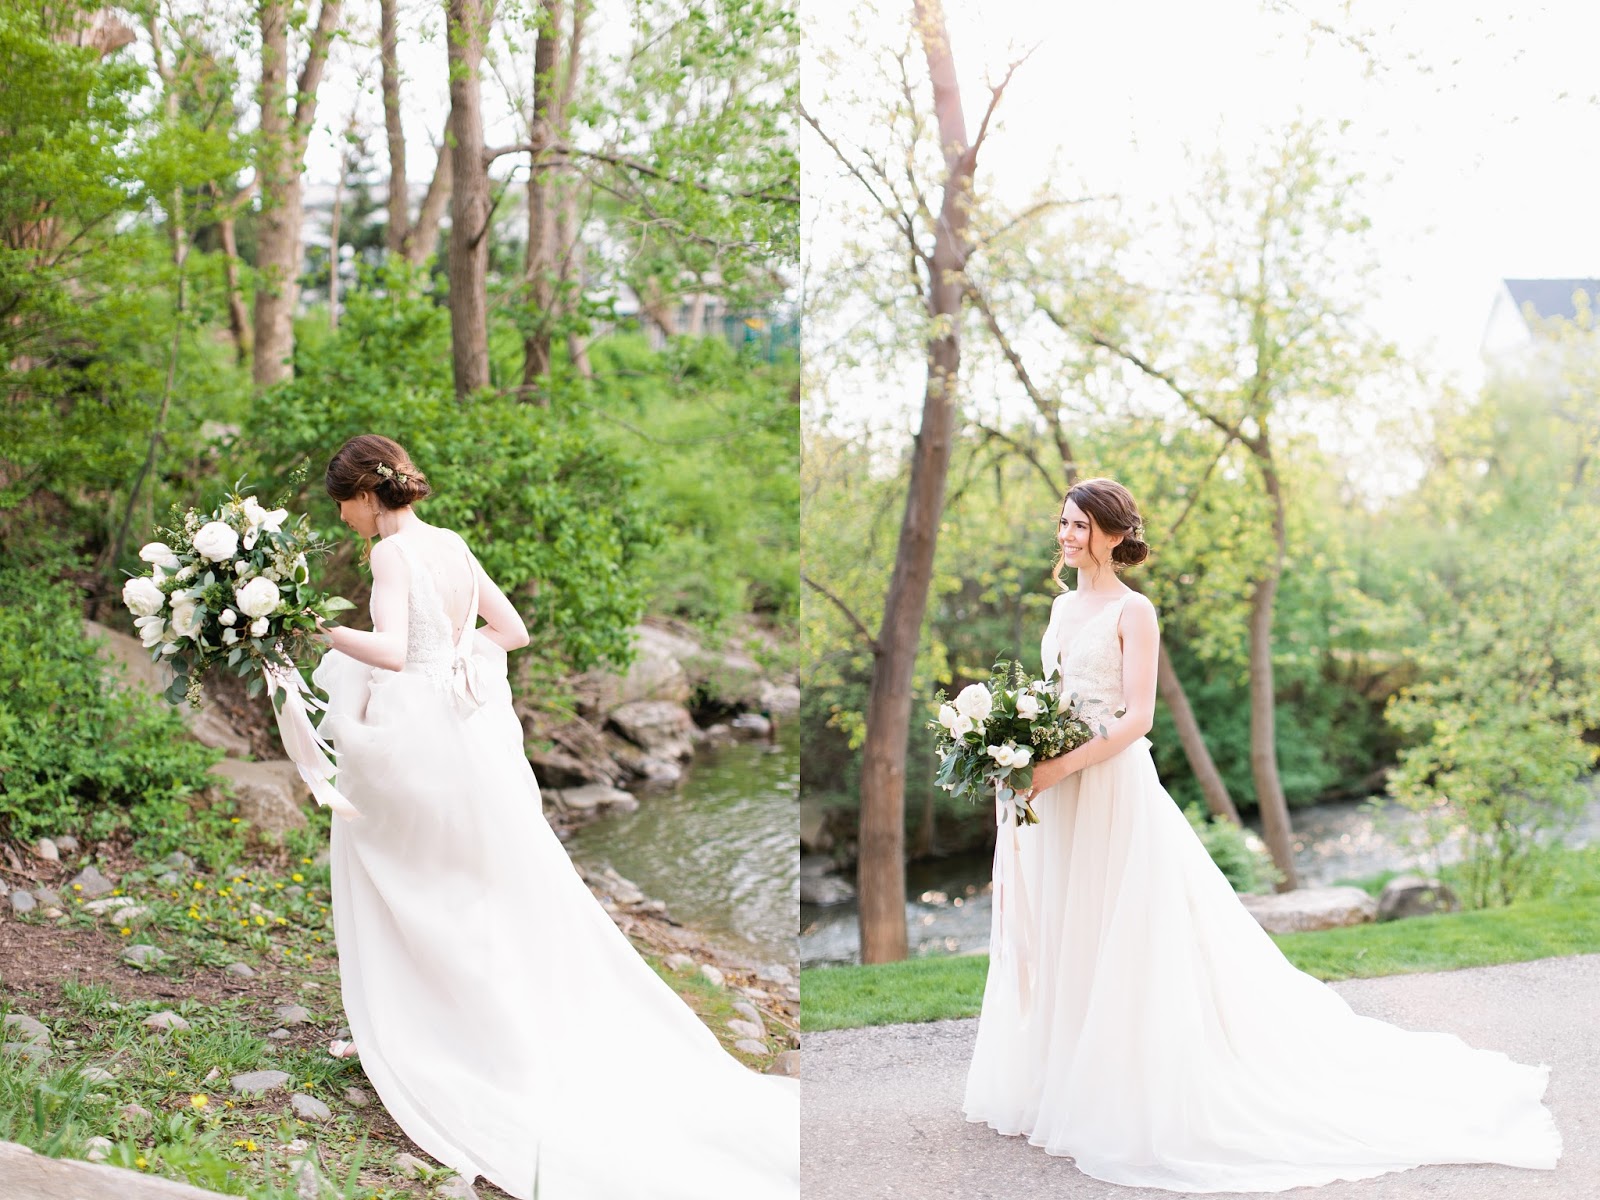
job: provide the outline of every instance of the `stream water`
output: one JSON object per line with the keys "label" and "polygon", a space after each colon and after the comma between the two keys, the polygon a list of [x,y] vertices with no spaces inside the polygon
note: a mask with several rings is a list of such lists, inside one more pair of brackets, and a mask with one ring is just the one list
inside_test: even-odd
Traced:
{"label": "stream water", "polygon": [[[1421,819],[1391,803],[1375,810],[1361,801],[1312,805],[1291,811],[1300,886],[1321,886],[1372,876],[1383,871],[1419,868],[1418,860],[1406,849],[1404,831],[1417,825]],[[908,868],[907,927],[912,955],[985,952],[990,930],[990,855],[984,853],[911,864]],[[802,966],[850,964],[858,961],[859,935],[856,905],[852,902],[824,907],[801,905],[800,957]],[[1600,775],[1591,780],[1594,799],[1564,844],[1575,847],[1600,842]],[[1259,834],[1259,822],[1247,822]]]}
{"label": "stream water", "polygon": [[764,964],[794,964],[798,894],[799,724],[785,722],[776,741],[750,741],[699,751],[674,789],[642,794],[638,811],[605,817],[576,831],[566,846],[573,858],[591,869],[609,866],[666,905],[670,916],[739,955]]}

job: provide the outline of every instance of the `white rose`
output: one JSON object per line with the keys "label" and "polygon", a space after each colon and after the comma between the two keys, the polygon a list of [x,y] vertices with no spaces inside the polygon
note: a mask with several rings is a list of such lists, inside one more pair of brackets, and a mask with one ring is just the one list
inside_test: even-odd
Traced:
{"label": "white rose", "polygon": [[252,622],[249,628],[252,636],[259,637],[266,635],[269,628],[269,620],[265,617],[259,617]]}
{"label": "white rose", "polygon": [[165,543],[157,542],[145,544],[138,553],[142,561],[162,567],[169,570],[176,570],[180,565],[180,561],[176,554]]}
{"label": "white rose", "polygon": [[946,703],[940,706],[938,713],[938,721],[947,731],[952,730],[957,722],[961,719],[958,711],[952,704]]}
{"label": "white rose", "polygon": [[171,642],[167,642],[162,645],[161,650],[162,655],[167,656],[173,655],[177,652],[178,648],[176,644]]}
{"label": "white rose", "polygon": [[137,618],[134,623],[140,634],[142,645],[147,649],[152,648],[164,640],[166,633],[166,623],[164,618],[158,615],[150,615]]}
{"label": "white rose", "polygon": [[161,612],[166,602],[166,598],[154,580],[146,575],[129,579],[123,588],[122,597],[124,604],[135,617],[153,616]]}
{"label": "white rose", "polygon": [[203,625],[198,616],[198,606],[191,600],[180,600],[173,605],[171,624],[173,636],[184,638],[194,638],[198,636]]}
{"label": "white rose", "polygon": [[224,645],[232,645],[241,638],[237,630],[233,628],[227,628],[223,631],[222,640]]}
{"label": "white rose", "polygon": [[219,618],[220,623],[225,626],[231,627],[236,623],[237,615],[232,609],[224,609]]}
{"label": "white rose", "polygon": [[975,683],[967,686],[958,695],[954,703],[957,710],[962,715],[971,719],[977,726],[981,726],[987,719],[992,709],[992,695],[984,684]]}
{"label": "white rose", "polygon": [[178,571],[174,577],[179,582],[186,582],[196,576],[198,569],[196,565],[190,564]]}
{"label": "white rose", "polygon": [[1030,692],[1023,692],[1017,697],[1016,708],[1018,716],[1026,720],[1032,720],[1040,715],[1043,711],[1043,705],[1037,696]]}
{"label": "white rose", "polygon": [[276,583],[263,577],[256,577],[235,590],[235,602],[238,609],[247,616],[254,618],[265,617],[275,610],[280,601],[280,594]]}
{"label": "white rose", "polygon": [[196,552],[210,561],[218,562],[232,558],[237,551],[239,542],[237,533],[226,523],[219,521],[211,521],[201,527],[193,536],[193,544]]}
{"label": "white rose", "polygon": [[1026,748],[1019,748],[1012,743],[1008,742],[1003,745],[987,747],[987,753],[999,766],[1014,769],[1026,766],[1031,759],[1031,751]]}

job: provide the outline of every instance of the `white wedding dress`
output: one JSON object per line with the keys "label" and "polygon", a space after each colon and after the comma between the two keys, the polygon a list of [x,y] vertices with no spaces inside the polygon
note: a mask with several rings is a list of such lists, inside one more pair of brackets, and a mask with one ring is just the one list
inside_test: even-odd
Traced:
{"label": "white wedding dress", "polygon": [[[520,1199],[545,1200],[794,1200],[798,1195],[798,1082],[755,1074],[731,1057],[685,1003],[644,962],[580,879],[545,818],[506,679],[506,652],[475,632],[477,599],[458,639],[434,577],[462,583],[473,562],[463,540],[453,562],[429,562],[422,543],[394,534],[411,572],[406,663],[398,673],[329,651],[313,676],[331,699],[322,727],[338,753],[338,786],[362,816],[334,822],[331,843],[333,910],[344,1006],[363,1067],[390,1114],[417,1145],[469,1180],[480,1174]],[[464,667],[474,673],[482,705],[471,712],[458,696]]]}
{"label": "white wedding dress", "polygon": [[[1483,1162],[1552,1169],[1561,1151],[1561,1138],[1542,1099],[1550,1069],[1517,1064],[1501,1053],[1473,1048],[1451,1034],[1407,1031],[1354,1013],[1334,990],[1294,968],[1241,904],[1159,781],[1144,737],[1112,758],[1075,773],[1034,799],[1039,825],[1017,829],[1015,863],[996,862],[1021,877],[996,904],[991,961],[963,1106],[966,1117],[1073,1160],[1082,1172],[1107,1182],[1185,1192],[1272,1191],[1373,1176],[1424,1164]],[[1059,597],[1041,647],[1045,673],[1060,668],[1063,691],[1093,698],[1106,715],[1123,703],[1119,617],[1125,595],[1073,628],[1070,599]],[[1001,850],[1010,853],[1008,828],[1000,828]]]}

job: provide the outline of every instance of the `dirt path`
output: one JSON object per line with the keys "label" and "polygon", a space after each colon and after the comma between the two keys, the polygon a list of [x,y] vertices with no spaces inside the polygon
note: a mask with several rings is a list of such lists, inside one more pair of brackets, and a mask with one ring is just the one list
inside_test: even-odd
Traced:
{"label": "dirt path", "polygon": [[[1171,1200],[1172,1192],[1118,1187],[1080,1175],[1070,1162],[962,1119],[959,1106],[977,1021],[969,1019],[804,1035],[803,1193],[807,1200],[874,1200],[883,1196],[935,1200]],[[1591,1200],[1600,1197],[1600,954],[1449,972],[1348,981],[1334,985],[1356,1011],[1410,1028],[1449,1031],[1475,1045],[1502,1050],[1521,1062],[1547,1062],[1554,1068],[1546,1097],[1565,1141],[1562,1161],[1551,1173],[1489,1166],[1424,1167],[1356,1183],[1339,1183],[1281,1194],[1326,1200]]]}

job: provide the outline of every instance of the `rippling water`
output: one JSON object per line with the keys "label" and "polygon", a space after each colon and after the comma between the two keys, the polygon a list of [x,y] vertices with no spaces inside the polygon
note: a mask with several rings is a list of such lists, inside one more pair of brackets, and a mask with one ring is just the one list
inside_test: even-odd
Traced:
{"label": "rippling water", "polygon": [[795,962],[798,898],[799,726],[781,727],[777,742],[744,742],[696,753],[680,785],[669,791],[642,794],[638,812],[607,817],[578,830],[567,844],[568,853],[588,868],[612,867],[651,897],[664,901],[672,918],[708,936],[735,953],[769,964]]}

